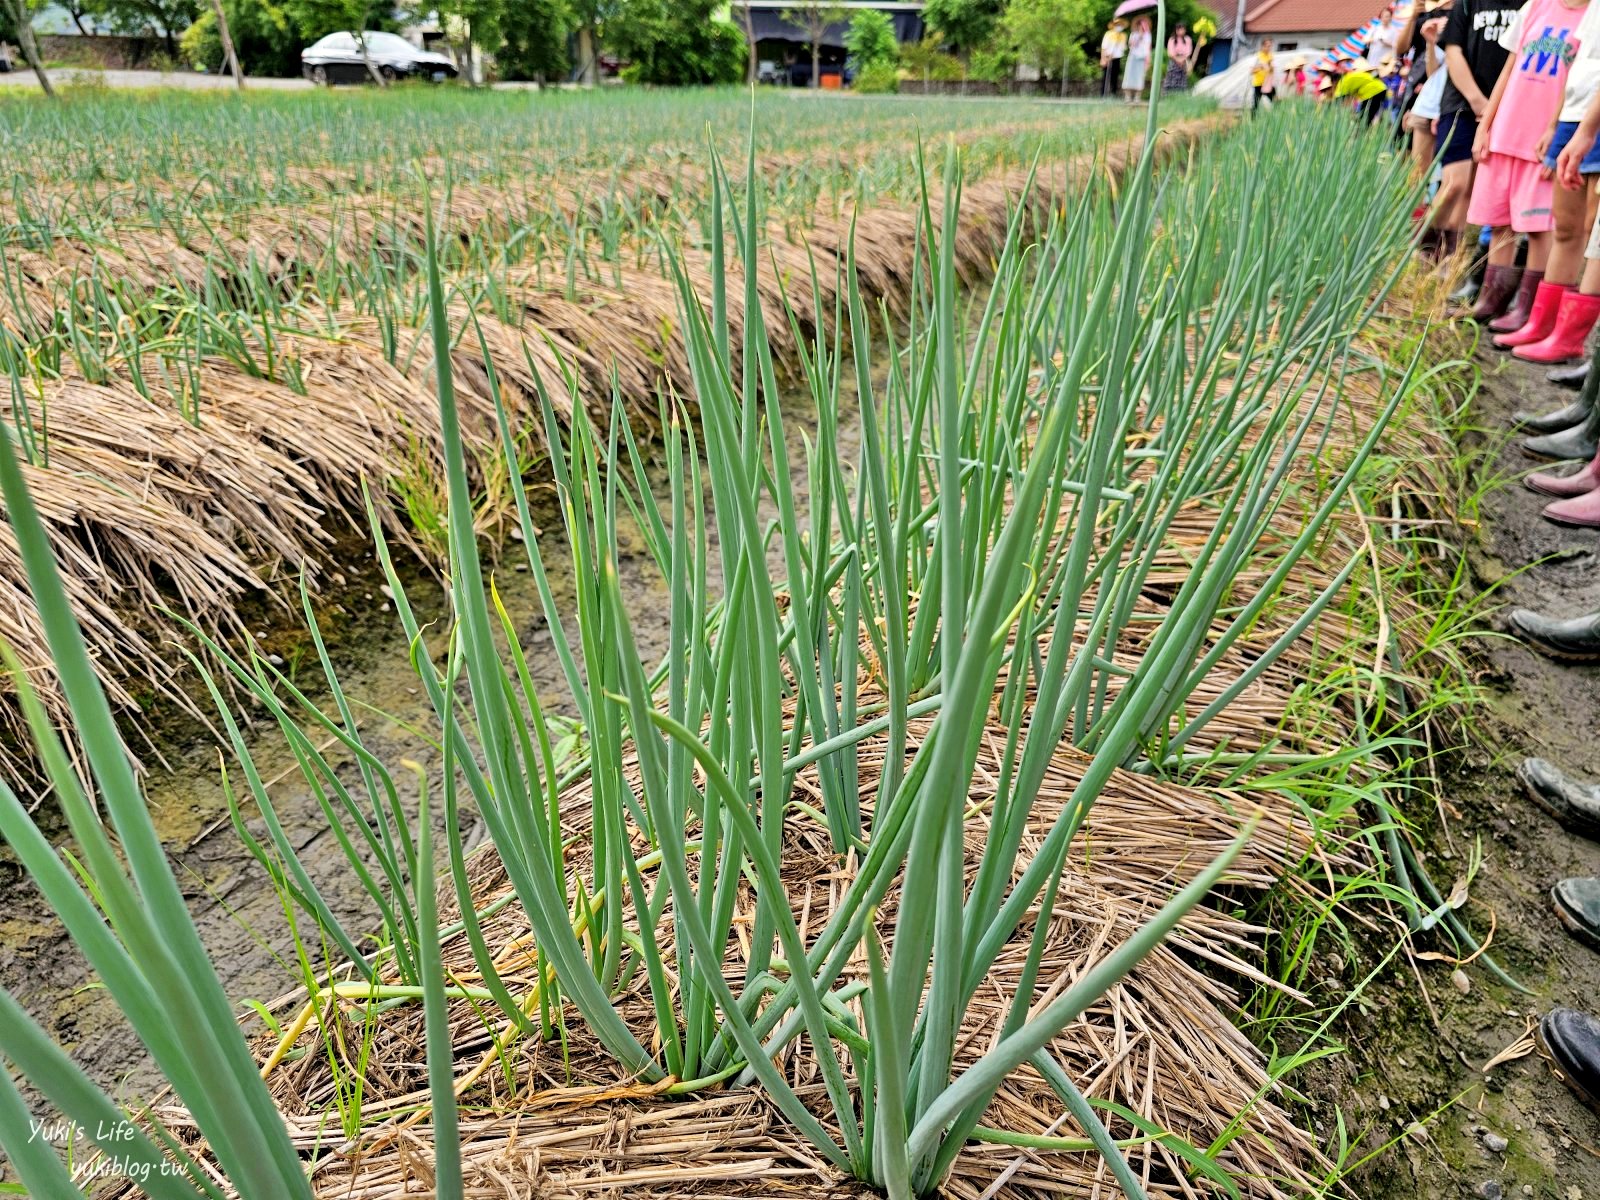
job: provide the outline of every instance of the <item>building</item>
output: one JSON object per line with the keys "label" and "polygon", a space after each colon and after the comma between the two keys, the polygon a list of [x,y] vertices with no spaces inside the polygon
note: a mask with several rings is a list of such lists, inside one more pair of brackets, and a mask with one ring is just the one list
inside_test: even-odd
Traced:
{"label": "building", "polygon": [[[802,21],[793,23],[784,17],[804,7],[795,0],[732,0],[729,16],[755,43],[763,82],[789,82],[803,86],[809,82],[813,37]],[[846,10],[874,9],[890,17],[901,44],[920,41],[924,32],[921,0],[841,0],[840,7]],[[823,76],[842,73],[846,58],[845,37],[849,24],[848,19],[828,24],[818,36]]]}
{"label": "building", "polygon": [[[1220,0],[1217,38],[1211,54],[1208,73],[1219,73],[1238,57],[1238,46],[1253,50],[1263,38],[1271,38],[1277,49],[1326,48],[1335,45],[1353,31],[1363,27],[1387,6],[1382,0],[1241,0],[1236,4]],[[1238,33],[1242,17],[1243,34]]]}

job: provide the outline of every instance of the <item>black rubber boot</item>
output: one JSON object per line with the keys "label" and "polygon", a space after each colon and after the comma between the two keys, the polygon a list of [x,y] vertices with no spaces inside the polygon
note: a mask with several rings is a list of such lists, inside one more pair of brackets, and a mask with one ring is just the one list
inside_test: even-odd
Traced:
{"label": "black rubber boot", "polygon": [[1600,1021],[1585,1013],[1571,1009],[1555,1009],[1545,1016],[1539,1025],[1539,1036],[1558,1073],[1571,1089],[1593,1109],[1600,1112]]}
{"label": "black rubber boot", "polygon": [[1517,609],[1510,616],[1511,629],[1538,650],[1551,658],[1573,661],[1591,661],[1600,659],[1600,612],[1565,620],[1553,619],[1525,609]]}
{"label": "black rubber boot", "polygon": [[1590,361],[1586,359],[1578,362],[1557,367],[1547,372],[1546,377],[1549,382],[1557,385],[1580,390],[1591,369]]}
{"label": "black rubber boot", "polygon": [[[1580,398],[1559,409],[1540,414],[1519,410],[1512,417],[1514,427],[1530,435],[1541,435],[1558,432],[1582,424],[1589,415],[1588,405]],[[1583,367],[1589,368],[1586,362]]]}
{"label": "black rubber boot", "polygon": [[1531,800],[1552,816],[1567,830],[1588,837],[1600,837],[1600,789],[1572,779],[1551,763],[1541,758],[1528,758],[1517,768],[1516,777]]}
{"label": "black rubber boot", "polygon": [[[1582,412],[1582,422],[1562,430],[1527,439],[1523,444],[1526,451],[1536,457],[1554,460],[1591,460],[1600,446],[1600,391],[1600,371],[1591,369],[1583,385],[1577,401],[1571,407]],[[1600,342],[1590,358],[1591,368],[1600,356]]]}
{"label": "black rubber boot", "polygon": [[1600,428],[1597,428],[1596,409],[1591,408],[1587,417],[1582,424],[1554,433],[1527,439],[1523,444],[1526,451],[1535,457],[1555,461],[1584,461],[1592,459],[1600,445]]}
{"label": "black rubber boot", "polygon": [[1558,918],[1574,938],[1593,949],[1600,950],[1600,877],[1562,879],[1551,891],[1552,902]]}

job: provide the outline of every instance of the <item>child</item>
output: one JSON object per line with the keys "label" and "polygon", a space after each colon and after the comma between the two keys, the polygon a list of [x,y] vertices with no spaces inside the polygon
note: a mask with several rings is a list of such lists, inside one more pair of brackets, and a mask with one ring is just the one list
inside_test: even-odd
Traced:
{"label": "child", "polygon": [[1264,39],[1257,53],[1252,68],[1252,86],[1253,90],[1252,113],[1258,110],[1263,99],[1272,100],[1274,88],[1272,55],[1274,46],[1270,39]]}
{"label": "child", "polygon": [[[1478,163],[1467,214],[1467,223],[1493,227],[1487,276],[1473,316],[1498,333],[1513,333],[1526,323],[1547,262],[1552,224],[1552,183],[1542,167],[1540,140],[1561,108],[1568,69],[1577,52],[1576,30],[1588,0],[1527,0],[1500,42],[1509,53],[1473,140],[1473,159]],[[1518,281],[1514,266],[1517,234],[1528,234],[1527,266]],[[1511,298],[1514,287],[1515,300],[1503,315],[1495,314]]]}
{"label": "child", "polygon": [[[1508,56],[1500,41],[1518,17],[1521,0],[1456,0],[1437,42],[1445,55],[1446,74],[1435,131],[1440,172],[1440,181],[1428,225],[1437,231],[1439,251],[1447,259],[1453,257],[1467,213],[1474,175],[1473,144],[1479,116],[1485,109]],[[1516,285],[1513,279],[1507,289],[1492,298],[1499,304],[1487,316],[1499,316]],[[1489,299],[1479,292],[1479,300]]]}
{"label": "child", "polygon": [[[1527,322],[1517,331],[1495,336],[1494,345],[1513,349],[1517,357],[1550,365],[1581,356],[1585,340],[1600,314],[1600,277],[1584,268],[1584,247],[1596,213],[1595,196],[1580,162],[1580,186],[1570,187],[1559,181],[1553,189],[1551,246],[1543,280],[1538,285]],[[1542,163],[1546,177],[1553,175],[1600,85],[1600,4],[1590,3],[1577,24],[1578,58],[1569,66],[1562,105],[1536,148],[1544,151]]]}

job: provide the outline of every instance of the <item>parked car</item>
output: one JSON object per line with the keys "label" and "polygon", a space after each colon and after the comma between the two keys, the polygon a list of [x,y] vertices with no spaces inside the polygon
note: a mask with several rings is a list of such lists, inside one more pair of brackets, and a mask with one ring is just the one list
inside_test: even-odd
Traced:
{"label": "parked car", "polygon": [[[458,71],[452,60],[443,54],[420,49],[395,33],[368,31],[359,36],[365,41],[366,57],[386,80],[415,78],[439,82],[456,77]],[[305,77],[320,85],[339,83],[361,83],[370,78],[357,33],[337,32],[329,34],[301,52],[302,67]]]}

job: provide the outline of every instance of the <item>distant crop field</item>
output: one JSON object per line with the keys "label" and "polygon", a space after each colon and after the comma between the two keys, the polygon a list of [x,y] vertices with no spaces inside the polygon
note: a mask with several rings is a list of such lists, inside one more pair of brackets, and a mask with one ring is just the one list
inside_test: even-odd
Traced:
{"label": "distant crop field", "polygon": [[1291,103],[1232,120],[1186,98],[1135,106],[661,92],[495,95],[398,89],[294,96],[73,93],[61,103],[0,99],[0,386],[0,879],[15,885],[0,960],[0,1193],[122,1195],[147,1177],[162,1200],[431,1196],[828,1197],[1006,1200],[1330,1195],[1379,1152],[1316,1101],[1308,1067],[1344,1053],[1331,1023],[1362,996],[1325,960],[1438,925],[1465,963],[1483,950],[1408,849],[1420,748],[1444,744],[1453,697],[1471,695],[1465,661],[1431,607],[1438,503],[1454,487],[1425,327],[1446,283],[1405,274],[1421,182],[1388,142],[1333,106]]}
{"label": "distant crop field", "polygon": [[[751,162],[765,218],[777,228],[794,303],[805,305],[812,243],[840,246],[857,212],[899,212],[894,235],[910,254],[911,218],[921,200],[920,158],[953,142],[972,181],[1092,155],[1136,129],[1143,118],[1119,106],[794,97],[738,92],[471,93],[417,89],[230,96],[78,90],[59,104],[15,94],[0,99],[0,159],[15,166],[0,202],[0,380],[7,381],[5,412],[58,515],[61,545],[76,547],[69,579],[105,680],[124,709],[169,686],[174,666],[140,615],[162,602],[218,630],[271,569],[294,575],[316,563],[330,509],[360,515],[363,478],[396,501],[423,544],[443,549],[428,358],[416,339],[426,310],[420,270],[426,221],[436,219],[459,333],[473,314],[499,375],[533,390],[529,353],[555,388],[564,378],[550,351],[584,377],[563,389],[606,407],[613,386],[646,419],[672,372],[675,311],[665,260],[679,250],[704,264],[713,150],[728,164],[729,190],[742,194]],[[48,662],[17,563],[0,562],[0,629],[53,695]],[[861,248],[877,296],[905,290],[881,243]],[[481,479],[486,510],[503,493]],[[484,366],[466,368],[485,393]],[[474,358],[475,334],[459,353]]]}

